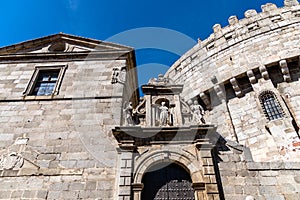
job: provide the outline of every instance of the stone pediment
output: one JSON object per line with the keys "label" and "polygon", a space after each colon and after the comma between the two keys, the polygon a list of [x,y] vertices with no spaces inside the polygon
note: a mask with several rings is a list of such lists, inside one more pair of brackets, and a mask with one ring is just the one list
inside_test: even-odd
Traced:
{"label": "stone pediment", "polygon": [[130,47],[124,46],[117,44],[82,37],[70,35],[68,34],[60,33],[24,42],[17,44],[0,48],[0,54],[24,54],[33,53],[31,54],[38,53],[62,53],[75,52],[73,53],[80,52],[112,52],[125,51],[129,51],[134,50]]}

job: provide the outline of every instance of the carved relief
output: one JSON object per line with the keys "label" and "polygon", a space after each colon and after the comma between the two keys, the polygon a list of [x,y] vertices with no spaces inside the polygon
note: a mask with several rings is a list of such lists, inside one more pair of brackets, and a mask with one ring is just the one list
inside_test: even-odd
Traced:
{"label": "carved relief", "polygon": [[7,170],[14,169],[18,169],[22,167],[24,162],[24,160],[21,156],[14,152],[10,153],[4,154],[0,157],[0,168],[1,170],[5,169]]}
{"label": "carved relief", "polygon": [[192,100],[189,100],[188,105],[189,103],[192,115],[192,123],[197,124],[205,124],[205,121],[203,117],[205,113],[203,107],[199,104],[197,100],[196,99],[193,103]]}
{"label": "carved relief", "polygon": [[40,168],[37,164],[37,158],[39,154],[37,151],[36,151],[31,147],[27,145],[29,138],[23,137],[19,137],[21,138],[17,138],[13,145],[10,146],[0,151],[0,170],[18,170],[21,168],[32,168],[30,167],[36,168]]}
{"label": "carved relief", "polygon": [[112,78],[111,82],[112,84],[119,83],[124,84],[126,80],[126,71],[125,67],[116,67],[111,70],[113,70],[112,73]]}
{"label": "carved relief", "polygon": [[136,108],[135,111],[137,114],[144,115],[146,114],[145,104],[146,100],[144,97],[142,100]]}
{"label": "carved relief", "polygon": [[125,114],[126,125],[130,126],[134,125],[133,116],[133,111],[132,102],[129,102],[127,106],[125,102],[125,108],[123,110]]}
{"label": "carved relief", "polygon": [[160,75],[159,73],[158,78],[152,78],[148,81],[148,85],[168,85],[173,84],[173,82],[170,78],[164,77],[161,73]]}
{"label": "carved relief", "polygon": [[165,105],[166,102],[161,102],[161,105],[162,106],[158,107],[160,111],[159,120],[159,125],[162,126],[166,126],[167,124],[167,122],[169,114],[169,108],[166,106]]}

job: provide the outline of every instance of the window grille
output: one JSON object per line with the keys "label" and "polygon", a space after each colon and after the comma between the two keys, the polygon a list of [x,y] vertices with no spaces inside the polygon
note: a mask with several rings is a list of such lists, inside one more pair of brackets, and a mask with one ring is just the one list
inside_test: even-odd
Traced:
{"label": "window grille", "polygon": [[264,92],[264,93],[260,95],[260,101],[261,103],[265,114],[269,120],[273,120],[283,118],[284,114],[282,108],[276,98],[275,94],[273,92],[267,91],[269,92]]}

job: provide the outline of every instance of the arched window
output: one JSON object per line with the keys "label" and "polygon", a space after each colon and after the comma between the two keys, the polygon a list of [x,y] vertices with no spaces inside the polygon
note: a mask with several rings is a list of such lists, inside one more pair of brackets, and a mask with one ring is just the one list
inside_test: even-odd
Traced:
{"label": "arched window", "polygon": [[283,118],[284,114],[283,110],[276,98],[276,96],[273,92],[269,91],[264,91],[266,92],[261,93],[259,98],[263,108],[264,112],[266,116],[269,120],[273,120]]}

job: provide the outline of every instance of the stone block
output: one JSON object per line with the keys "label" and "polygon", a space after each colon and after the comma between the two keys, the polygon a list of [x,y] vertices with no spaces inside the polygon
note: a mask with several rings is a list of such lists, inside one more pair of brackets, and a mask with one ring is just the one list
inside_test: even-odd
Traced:
{"label": "stone block", "polygon": [[292,194],[298,192],[300,191],[298,190],[297,192],[296,187],[297,187],[296,184],[292,183],[286,183],[281,185],[280,184],[279,188],[282,194]]}
{"label": "stone block", "polygon": [[1,191],[0,194],[0,199],[10,199],[11,193],[11,191],[4,191],[6,192]]}
{"label": "stone block", "polygon": [[3,170],[2,175],[2,176],[6,176],[11,177],[17,176],[17,175],[19,172],[19,170]]}
{"label": "stone block", "polygon": [[80,182],[72,182],[74,183],[70,183],[69,188],[69,190],[83,190],[84,188],[84,183]]}
{"label": "stone block", "polygon": [[34,199],[36,196],[36,192],[38,191],[32,190],[25,190],[23,193],[22,198],[27,199]]}
{"label": "stone block", "polygon": [[96,188],[97,182],[95,181],[88,181],[87,183],[86,181],[85,190],[95,190]]}
{"label": "stone block", "polygon": [[68,182],[58,182],[50,184],[49,188],[50,188],[51,191],[67,191],[69,189],[69,185]]}
{"label": "stone block", "polygon": [[231,169],[227,170],[224,170],[220,171],[221,175],[224,176],[236,176],[237,175],[235,170],[229,170]]}
{"label": "stone block", "polygon": [[122,195],[130,195],[131,191],[131,187],[129,186],[123,186],[119,187],[119,194]]}
{"label": "stone block", "polygon": [[62,191],[61,194],[61,199],[78,199],[79,193],[78,191]]}
{"label": "stone block", "polygon": [[264,177],[275,177],[279,175],[279,172],[277,171],[260,171],[259,174]]}
{"label": "stone block", "polygon": [[273,186],[277,185],[277,179],[274,177],[260,177],[259,180],[260,184],[264,186],[270,185],[270,186],[274,185]]}
{"label": "stone block", "polygon": [[245,178],[245,182],[247,186],[259,186],[260,185],[259,180],[259,178],[250,177],[246,177],[248,178]]}
{"label": "stone block", "polygon": [[299,3],[298,0],[284,0],[284,6],[289,7],[295,6],[300,4]]}
{"label": "stone block", "polygon": [[245,17],[248,18],[252,17],[253,16],[257,15],[257,11],[252,9],[251,10],[247,10],[244,14]]}
{"label": "stone block", "polygon": [[259,194],[264,196],[266,195],[273,194],[275,190],[276,191],[277,191],[277,187],[275,186],[260,186],[259,189]]}
{"label": "stone block", "polygon": [[284,196],[280,194],[277,195],[273,194],[266,194],[265,197],[266,199],[275,200],[286,200]]}
{"label": "stone block", "polygon": [[285,200],[299,200],[300,196],[300,194],[298,193],[294,194],[284,194]]}
{"label": "stone block", "polygon": [[[23,192],[22,190],[18,190],[16,191],[12,191],[10,198],[12,198],[21,199]],[[7,193],[9,193],[8,190]]]}
{"label": "stone block", "polygon": [[243,170],[237,170],[236,172],[238,176],[244,177],[248,177],[249,175],[249,171],[245,169],[241,169]]}
{"label": "stone block", "polygon": [[38,192],[37,190],[36,196],[37,198],[42,199],[46,199],[48,194],[48,191],[46,190],[39,190]]}
{"label": "stone block", "polygon": [[228,21],[230,25],[234,25],[234,24],[238,23],[238,19],[237,16],[230,16],[228,20]]}
{"label": "stone block", "polygon": [[75,160],[63,160],[61,161],[60,161],[59,165],[64,168],[75,168],[77,161]]}
{"label": "stone block", "polygon": [[207,184],[205,185],[207,193],[218,193],[218,189],[217,184]]}

